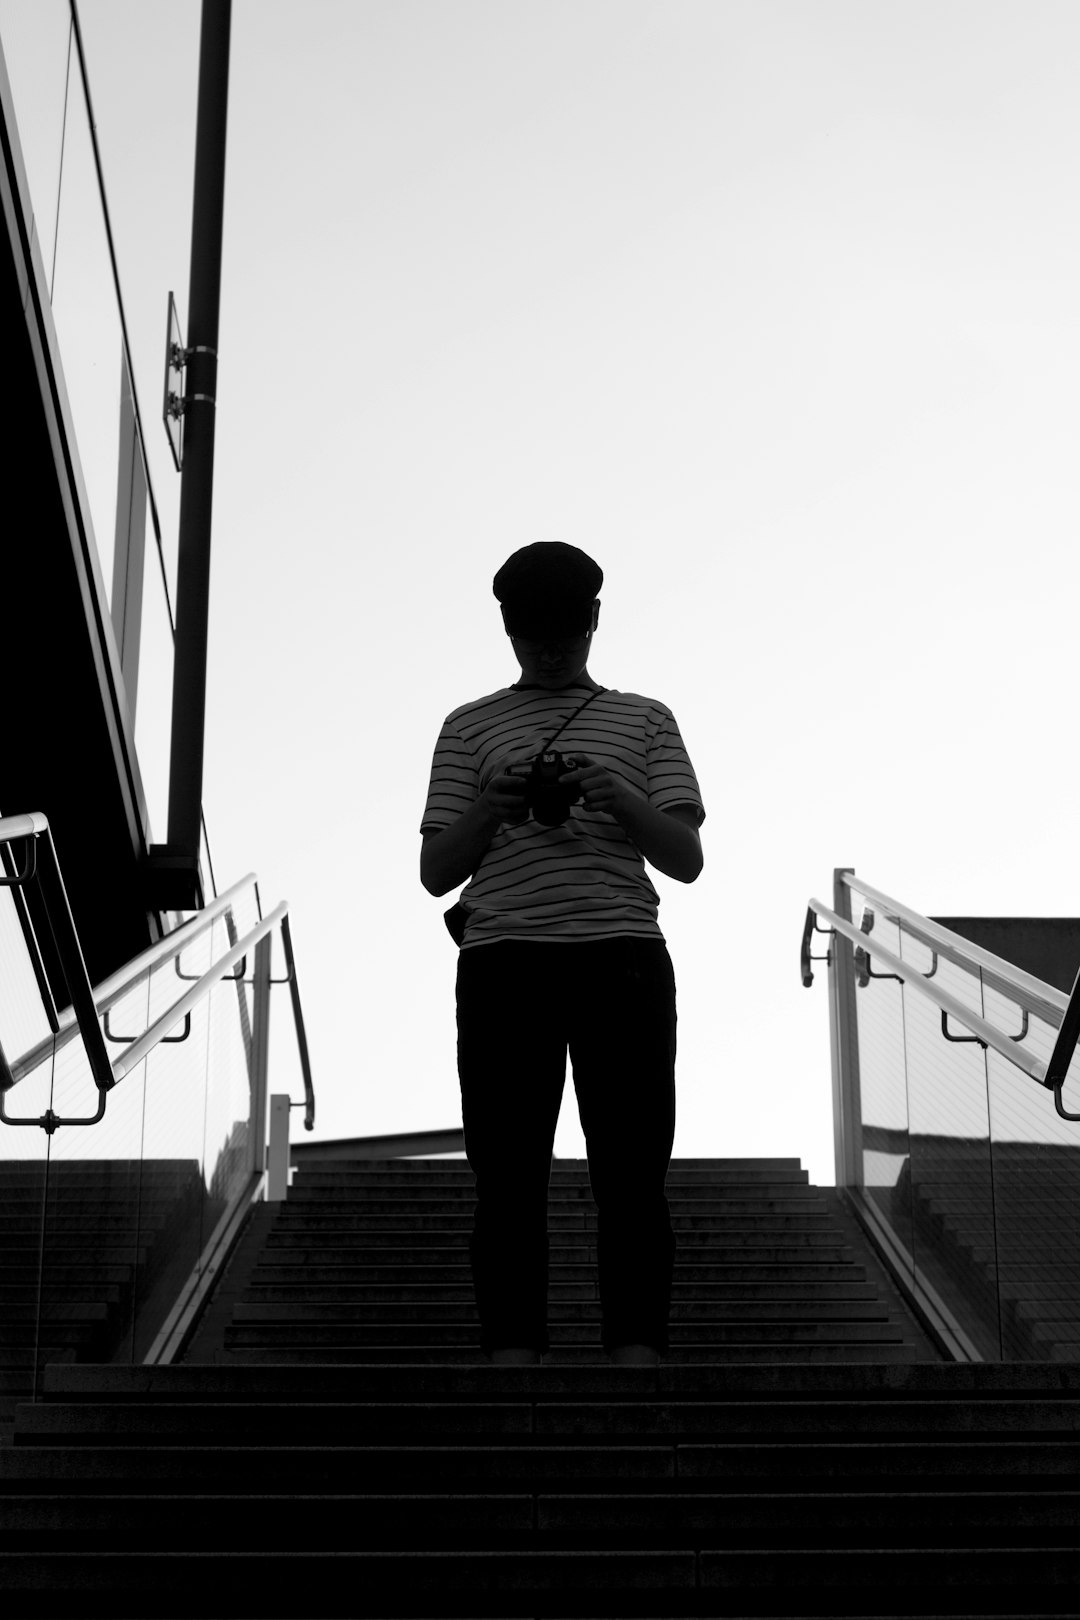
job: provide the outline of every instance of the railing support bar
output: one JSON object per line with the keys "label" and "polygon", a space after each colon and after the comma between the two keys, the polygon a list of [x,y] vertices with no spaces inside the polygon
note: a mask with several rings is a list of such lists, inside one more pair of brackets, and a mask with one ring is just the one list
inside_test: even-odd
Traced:
{"label": "railing support bar", "polygon": [[[837,931],[830,951],[828,968],[834,1129],[835,1174],[837,1187],[856,1187],[862,1185],[861,1103],[852,942]],[[848,923],[852,922],[850,894],[844,879],[853,869],[841,868],[834,871],[834,904],[837,914]]]}
{"label": "railing support bar", "polygon": [[[271,1001],[271,972],[272,938],[268,935],[257,943],[254,954],[254,980],[252,1026],[249,1065],[251,1096],[250,1120],[251,1169],[258,1172],[263,1171],[262,1146],[266,1141],[269,1056],[269,1025]],[[240,995],[246,993],[241,986]]]}
{"label": "railing support bar", "polygon": [[304,1124],[307,1131],[313,1130],[315,1115],[315,1101],[307,1039],[294,958],[289,916],[287,912],[282,920],[282,939],[287,968],[287,978],[290,988],[295,1028],[305,1093],[305,1111]]}

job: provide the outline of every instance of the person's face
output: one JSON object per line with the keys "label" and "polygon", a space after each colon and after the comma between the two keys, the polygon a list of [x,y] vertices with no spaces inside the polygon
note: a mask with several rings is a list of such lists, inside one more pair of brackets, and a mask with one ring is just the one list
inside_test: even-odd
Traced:
{"label": "person's face", "polygon": [[594,604],[591,624],[577,635],[559,637],[533,638],[510,635],[512,647],[526,682],[551,690],[558,690],[573,684],[586,670],[594,630],[598,621],[599,604]]}

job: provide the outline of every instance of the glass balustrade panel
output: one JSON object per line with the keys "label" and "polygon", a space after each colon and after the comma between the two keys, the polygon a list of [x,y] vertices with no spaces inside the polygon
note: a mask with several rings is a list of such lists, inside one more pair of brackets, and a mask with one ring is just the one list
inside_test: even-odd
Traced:
{"label": "glass balustrade panel", "polygon": [[[859,1099],[864,1196],[910,1253],[913,1281],[934,1292],[983,1359],[1076,1361],[1080,1351],[1080,1123],[1059,1118],[1052,1093],[1001,1054],[974,1041],[959,1017],[943,1015],[912,978],[893,992],[888,981],[873,980],[855,991],[857,1048],[851,1095]],[[960,1004],[983,1017],[1020,1051],[1047,1062],[1056,1042],[1059,1013],[1036,1000],[1024,1010],[1024,992],[1010,990],[1000,974],[965,959],[964,942],[957,939],[954,954],[929,947],[917,927],[879,914],[874,917],[873,936]],[[1073,1057],[1062,1098],[1066,1109],[1080,1114],[1080,1059]],[[865,898],[856,887],[852,893],[852,918],[858,926]]]}
{"label": "glass balustrade panel", "polygon": [[[248,1051],[252,1013],[251,992],[247,984],[227,982],[209,991],[132,1072],[123,1077],[108,1095],[104,1118],[94,1126],[62,1125],[48,1141],[41,1266],[42,1298],[38,1338],[42,1357],[108,1361],[143,1360],[232,1198],[246,1186],[256,1154],[250,1138]],[[220,918],[181,954],[147,974],[109,1009],[109,1055],[118,1054],[172,1008],[229,948],[238,931]],[[52,1106],[63,1117],[92,1115],[98,1096],[81,1040],[77,1037],[58,1049],[51,1089]],[[37,1113],[47,1105],[48,1062],[12,1094],[34,1092]],[[248,891],[238,904],[243,927],[255,913],[254,894]]]}
{"label": "glass balustrade panel", "polygon": [[[1062,1120],[1056,1112],[1053,1094],[995,1052],[988,1055],[996,1227],[1000,1286],[1003,1357],[1007,1360],[1080,1360],[1080,1124]],[[1051,1022],[1029,1015],[1022,1050],[1047,1062],[1058,1032]],[[1003,1029],[1020,1029],[1021,1011],[999,991],[987,989],[988,1016]],[[1080,1113],[1080,1064],[1074,1059],[1065,1087],[1064,1107]]]}
{"label": "glass balustrade panel", "polygon": [[[966,1028],[950,1018],[943,1033],[941,1009],[913,986],[904,987],[906,1059],[911,1140],[910,1183],[915,1265],[919,1280],[931,1286],[960,1319],[985,1360],[1000,1358],[993,1193],[990,1152],[986,1062],[983,1050]],[[940,956],[933,984],[976,1013],[983,1012],[980,976]]]}
{"label": "glass balustrade panel", "polygon": [[[207,1202],[204,1215],[204,1241],[208,1241],[232,1200],[244,1189],[262,1156],[251,1137],[253,1054],[253,993],[249,981],[253,971],[253,954],[249,953],[234,981],[224,980],[214,987],[210,997],[209,1058],[214,1081],[206,1116],[206,1176]],[[222,925],[217,943],[223,955],[230,942]]]}
{"label": "glass balustrade panel", "polygon": [[[859,1089],[861,1100],[861,1155],[862,1187],[868,1202],[901,1242],[900,1264],[913,1253],[908,1176],[909,1153],[907,1087],[904,1054],[903,1004],[900,984],[893,978],[867,977],[865,965],[861,984],[857,973],[854,993],[858,1038]],[[875,912],[872,938],[894,954],[900,954],[900,933],[897,925]],[[852,918],[856,926],[874,909],[857,889],[851,891]],[[866,965],[878,975],[885,970],[871,958]]]}
{"label": "glass balustrade panel", "polygon": [[[4,1245],[4,1338],[0,1345],[0,1395],[26,1397],[33,1394],[39,1335],[39,1283],[48,1164],[48,1139],[43,1129],[35,1126],[0,1126],[0,1232]],[[4,1108],[11,1117],[39,1120],[51,1105],[54,1048],[12,887],[0,887],[0,1042],[9,1066],[44,1042],[44,1051],[35,1068],[5,1093]],[[14,865],[21,871],[25,846],[14,848]]]}
{"label": "glass balustrade panel", "polygon": [[[48,1139],[40,1127],[0,1127],[0,1227],[4,1240],[3,1336],[0,1340],[0,1393],[10,1397],[34,1398],[44,1360],[40,1327],[41,1302],[40,1288],[45,1206],[48,1183]],[[52,1063],[51,1056],[7,1094],[5,1106],[10,1115],[39,1119],[49,1106],[51,1097]]]}
{"label": "glass balustrade panel", "polygon": [[[0,887],[0,1044],[10,1065],[49,1035],[49,1024],[43,1007],[15,892],[12,887]],[[14,863],[21,872],[25,856],[25,844],[14,845]]]}
{"label": "glass balustrade panel", "polygon": [[[208,999],[204,996],[149,1054],[142,1164],[142,1179],[148,1218],[144,1242],[148,1261],[140,1277],[131,1359],[143,1359],[186,1279],[197,1266],[202,1250],[206,1194],[205,1129],[209,1091],[215,1082],[208,1069],[210,1011]],[[162,964],[151,977],[150,1022],[156,1021],[178,1002],[212,965],[215,955],[212,929],[206,930],[179,959]]]}
{"label": "glass balustrade panel", "polygon": [[[108,1093],[104,1117],[95,1125],[62,1124],[49,1139],[49,1169],[43,1243],[41,1340],[45,1358],[108,1362],[123,1357],[130,1340],[138,1273],[143,1260],[140,1174],[145,1096],[145,1063],[134,1070]],[[57,1049],[52,1106],[61,1119],[89,1118],[97,1111],[99,1095],[82,1040],[77,1034]],[[146,1028],[148,986],[144,978],[110,1008],[108,1051],[111,1058]]]}

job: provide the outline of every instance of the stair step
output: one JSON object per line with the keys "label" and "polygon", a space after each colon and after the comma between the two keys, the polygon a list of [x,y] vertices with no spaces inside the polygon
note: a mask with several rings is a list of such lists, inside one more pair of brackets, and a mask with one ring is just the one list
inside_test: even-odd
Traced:
{"label": "stair step", "polygon": [[936,1403],[943,1409],[951,1401],[1057,1401],[1080,1410],[1080,1371],[1063,1371],[1039,1362],[925,1362],[900,1369],[884,1366],[822,1367],[804,1366],[731,1369],[702,1363],[695,1366],[617,1367],[491,1367],[432,1366],[420,1373],[387,1360],[359,1371],[330,1362],[310,1362],[304,1366],[269,1366],[250,1372],[242,1367],[209,1367],[179,1362],[173,1366],[81,1366],[72,1363],[45,1368],[44,1391],[50,1401],[202,1401],[509,1400],[679,1400],[798,1401],[839,1400]]}
{"label": "stair step", "polygon": [[[383,1327],[417,1321],[437,1331],[444,1326],[477,1320],[474,1301],[446,1302],[437,1297],[419,1301],[357,1302],[339,1298],[327,1304],[303,1302],[287,1297],[267,1302],[239,1303],[234,1310],[235,1324],[275,1322]],[[716,1325],[739,1323],[872,1322],[888,1321],[888,1309],[872,1296],[858,1300],[798,1297],[785,1300],[743,1297],[728,1300],[712,1297],[673,1302],[670,1317],[672,1326],[700,1321]],[[600,1323],[601,1305],[590,1295],[582,1298],[550,1299],[548,1314],[552,1327],[571,1322]]]}
{"label": "stair step", "polygon": [[1080,1401],[1080,1383],[1071,1375],[1045,1365],[923,1363],[898,1369],[874,1364],[843,1369],[808,1366],[776,1366],[747,1370],[720,1368],[702,1364],[677,1368],[666,1362],[654,1367],[506,1367],[483,1364],[464,1371],[458,1366],[432,1366],[420,1372],[393,1362],[369,1365],[360,1372],[336,1364],[270,1365],[253,1372],[241,1366],[171,1365],[49,1365],[43,1385],[49,1401],[91,1400],[112,1402],[187,1399],[235,1401],[474,1400],[544,1401],[553,1400],[761,1400],[769,1402],[848,1399],[860,1402],[930,1402],[1058,1399],[1068,1405]]}
{"label": "stair step", "polygon": [[[690,1340],[670,1345],[664,1360],[671,1367],[713,1365],[727,1369],[750,1365],[769,1367],[784,1365],[906,1365],[918,1362],[918,1348],[899,1338],[892,1343],[878,1340],[782,1344],[774,1341],[717,1343]],[[444,1365],[467,1368],[486,1364],[476,1343],[453,1346],[442,1342],[336,1345],[329,1348],[281,1343],[276,1337],[272,1342],[229,1344],[215,1355],[221,1364],[310,1366],[314,1353],[330,1359],[337,1365],[359,1367],[384,1364],[390,1354],[397,1365],[410,1368]],[[554,1344],[545,1363],[561,1369],[609,1367],[609,1358],[597,1342],[576,1344]]]}
{"label": "stair step", "polygon": [[[302,1169],[295,1173],[290,1194],[306,1195],[309,1189],[321,1190],[342,1187],[377,1187],[412,1188],[420,1184],[426,1189],[474,1187],[476,1178],[466,1164],[461,1171],[440,1170],[421,1173],[404,1169],[344,1168]],[[716,1173],[709,1168],[685,1169],[680,1161],[674,1161],[667,1177],[668,1189],[715,1187],[809,1185],[808,1173],[796,1165],[755,1168],[734,1164]],[[568,1188],[589,1188],[591,1183],[587,1168],[572,1171],[557,1167],[552,1170],[549,1185],[550,1190]]]}
{"label": "stair step", "polygon": [[[471,1268],[455,1256],[455,1263],[427,1264],[425,1260],[371,1264],[346,1260],[336,1265],[304,1264],[301,1279],[298,1266],[260,1260],[252,1271],[252,1288],[277,1287],[394,1288],[422,1289],[435,1286],[472,1291]],[[818,1262],[809,1254],[801,1262],[761,1264],[752,1259],[743,1263],[722,1261],[709,1265],[674,1264],[674,1286],[675,1292],[740,1285],[865,1285],[866,1269],[861,1266]],[[574,1264],[552,1262],[549,1269],[553,1287],[596,1283],[595,1263]]]}
{"label": "stair step", "polygon": [[[467,1231],[449,1238],[418,1242],[415,1234],[395,1231],[365,1235],[359,1240],[351,1234],[330,1234],[312,1245],[301,1235],[291,1234],[283,1241],[273,1228],[267,1236],[260,1265],[289,1266],[310,1265],[309,1254],[316,1253],[318,1264],[327,1265],[366,1263],[411,1265],[417,1263],[468,1265]],[[699,1232],[680,1233],[675,1270],[692,1255],[696,1264],[785,1264],[798,1265],[824,1263],[846,1267],[854,1252],[842,1242],[821,1242],[815,1235],[795,1234],[780,1237],[747,1229],[721,1235]],[[595,1235],[582,1234],[579,1244],[553,1238],[548,1252],[552,1268],[562,1264],[586,1264],[595,1269]],[[339,1250],[348,1251],[344,1259],[335,1259]]]}
{"label": "stair step", "polygon": [[[289,1236],[319,1240],[359,1233],[415,1232],[428,1231],[444,1236],[449,1233],[461,1233],[464,1238],[472,1229],[472,1214],[405,1214],[398,1212],[382,1214],[284,1214],[275,1222],[274,1237],[278,1242]],[[834,1242],[840,1237],[827,1213],[791,1213],[764,1209],[759,1212],[743,1211],[728,1213],[705,1212],[686,1215],[672,1214],[672,1225],[678,1238],[688,1232],[717,1233],[733,1237],[746,1230],[751,1219],[756,1233],[827,1233]],[[554,1237],[576,1231],[596,1233],[596,1213],[583,1210],[575,1214],[549,1213],[549,1229]]]}
{"label": "stair step", "polygon": [[[125,1615],[153,1593],[155,1615],[197,1614],[207,1591],[228,1590],[230,1614],[279,1616],[307,1613],[312,1591],[319,1592],[319,1615],[356,1615],[356,1592],[380,1594],[378,1615],[492,1616],[535,1612],[520,1606],[530,1592],[548,1612],[627,1616],[731,1613],[732,1593],[755,1592],[755,1613],[802,1614],[805,1594],[840,1605],[826,1612],[852,1614],[875,1613],[881,1589],[903,1585],[918,1602],[904,1613],[1002,1614],[1004,1594],[1048,1593],[1057,1614],[1080,1573],[1080,1554],[1070,1548],[941,1551],[937,1549],[868,1552],[828,1547],[777,1554],[723,1549],[598,1552],[312,1552],[216,1554],[138,1553],[117,1561],[78,1553],[13,1555],[6,1580],[11,1593],[39,1592],[44,1585],[75,1599],[87,1593],[96,1606],[107,1601]],[[566,1609],[589,1593],[593,1607]]]}
{"label": "stair step", "polygon": [[[305,1271],[305,1283],[264,1283],[261,1276],[248,1287],[245,1298],[251,1304],[293,1306],[339,1304],[348,1308],[383,1310],[407,1303],[416,1308],[473,1305],[473,1292],[470,1284],[441,1285],[434,1282],[414,1285],[313,1283]],[[804,1282],[706,1282],[674,1285],[672,1298],[674,1314],[691,1312],[710,1303],[728,1306],[766,1304],[779,1308],[789,1303],[793,1306],[809,1303],[860,1302],[878,1303],[875,1285],[860,1282],[811,1280]],[[551,1281],[548,1298],[554,1303],[590,1302],[599,1298],[595,1280],[576,1282]]]}
{"label": "stair step", "polygon": [[711,1437],[752,1436],[758,1443],[803,1442],[808,1438],[875,1435],[882,1445],[926,1431],[991,1439],[1080,1433],[1080,1406],[1049,1400],[923,1402],[905,1398],[892,1401],[679,1401],[559,1402],[435,1400],[234,1403],[162,1402],[22,1404],[16,1412],[20,1445],[93,1443],[103,1436],[110,1445],[146,1443],[252,1445],[267,1436],[277,1445],[373,1445],[421,1440],[530,1438],[540,1443],[646,1442],[663,1436],[685,1444]]}
{"label": "stair step", "polygon": [[[396,1175],[415,1177],[422,1180],[432,1176],[457,1175],[471,1178],[473,1173],[465,1157],[443,1157],[350,1159],[346,1154],[318,1161],[301,1162],[293,1172],[297,1181],[326,1174],[333,1175],[355,1171],[362,1174],[390,1171]],[[675,1175],[690,1172],[702,1172],[708,1175],[724,1175],[730,1172],[756,1173],[778,1171],[805,1174],[798,1157],[757,1157],[721,1158],[678,1157],[671,1159],[669,1173]],[[567,1174],[588,1175],[587,1159],[552,1158],[552,1175]]]}
{"label": "stair step", "polygon": [[[384,1359],[402,1345],[442,1347],[475,1352],[478,1335],[476,1327],[428,1327],[422,1323],[404,1323],[360,1328],[330,1324],[312,1326],[289,1323],[236,1323],[226,1332],[226,1348],[278,1346],[335,1355],[354,1346],[364,1346]],[[670,1338],[673,1350],[683,1343],[705,1343],[714,1347],[759,1345],[766,1347],[902,1343],[902,1329],[889,1323],[719,1324],[707,1322],[673,1327]],[[553,1323],[550,1336],[553,1349],[598,1346],[598,1329]]]}
{"label": "stair step", "polygon": [[259,1495],[245,1515],[237,1515],[235,1498],[228,1495],[57,1494],[48,1498],[0,1499],[0,1536],[18,1535],[24,1550],[55,1549],[55,1536],[92,1538],[97,1546],[137,1537],[141,1547],[257,1551],[271,1543],[278,1549],[331,1550],[343,1544],[354,1548],[405,1547],[424,1549],[524,1544],[550,1539],[563,1547],[601,1536],[608,1548],[647,1537],[649,1546],[684,1546],[689,1536],[736,1549],[773,1542],[781,1534],[790,1547],[813,1550],[842,1533],[852,1544],[897,1547],[1000,1546],[1003,1533],[1012,1545],[1044,1544],[1049,1534],[1062,1543],[1080,1527],[1080,1496],[1075,1492],[910,1492],[735,1495],[673,1492],[662,1494],[605,1495],[505,1494],[363,1494]]}
{"label": "stair step", "polygon": [[805,1439],[794,1445],[782,1441],[554,1444],[538,1439],[535,1443],[315,1445],[241,1444],[21,1445],[0,1450],[0,1492],[24,1496],[58,1483],[67,1492],[98,1490],[103,1478],[143,1489],[204,1489],[206,1480],[231,1491],[308,1489],[359,1492],[505,1491],[546,1490],[569,1495],[584,1490],[626,1491],[664,1486],[745,1492],[789,1489],[795,1472],[804,1491],[820,1482],[832,1489],[864,1491],[969,1488],[975,1479],[986,1489],[1021,1480],[1029,1489],[1044,1489],[1060,1479],[1069,1490],[1075,1482],[1077,1444],[1071,1437],[974,1441],[933,1436],[887,1443],[875,1436],[870,1441]]}
{"label": "stair step", "polygon": [[[292,1187],[284,1213],[319,1208],[330,1212],[353,1209],[392,1210],[403,1207],[420,1210],[457,1211],[462,1205],[475,1206],[475,1194],[472,1188],[424,1184],[421,1192],[405,1186],[395,1189],[358,1182],[352,1190],[333,1186],[325,1188]],[[815,1190],[804,1184],[771,1183],[760,1186],[711,1184],[668,1186],[667,1197],[671,1210],[692,1210],[699,1205],[730,1206],[758,1208],[781,1205],[822,1210],[826,1203]],[[548,1188],[548,1210],[576,1209],[580,1206],[595,1206],[590,1187],[585,1186]]]}

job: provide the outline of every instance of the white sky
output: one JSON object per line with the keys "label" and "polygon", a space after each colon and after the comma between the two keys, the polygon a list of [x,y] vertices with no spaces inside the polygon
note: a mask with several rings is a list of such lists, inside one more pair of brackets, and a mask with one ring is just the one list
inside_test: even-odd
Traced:
{"label": "white sky", "polygon": [[[666,700],[679,719],[707,798],[706,874],[690,889],[656,879],[681,990],[678,1155],[799,1155],[820,1183],[834,1178],[825,986],[801,990],[796,952],[808,895],[829,899],[833,866],[845,865],[928,914],[1076,914],[1066,733],[1073,640],[1080,342],[1080,6],[1059,0],[234,0],[205,797],[219,884],[257,869],[266,902],[290,899],[324,1137],[458,1124],[453,1025],[454,949],[417,877],[418,832],[432,745],[447,710],[515,676],[489,581],[509,552],[536,539],[565,539],[593,553],[607,573],[593,675]],[[80,8],[158,502],[173,552],[179,487],[158,418],[167,290],[186,314],[199,9],[196,0],[81,0]],[[108,579],[120,347],[74,134],[65,166],[54,303]],[[46,263],[53,245],[67,33],[66,0],[0,0],[0,18]],[[164,806],[162,727],[169,710],[159,645],[140,695],[140,740],[152,808]],[[556,1152],[583,1152],[572,1105],[565,1107]]]}

